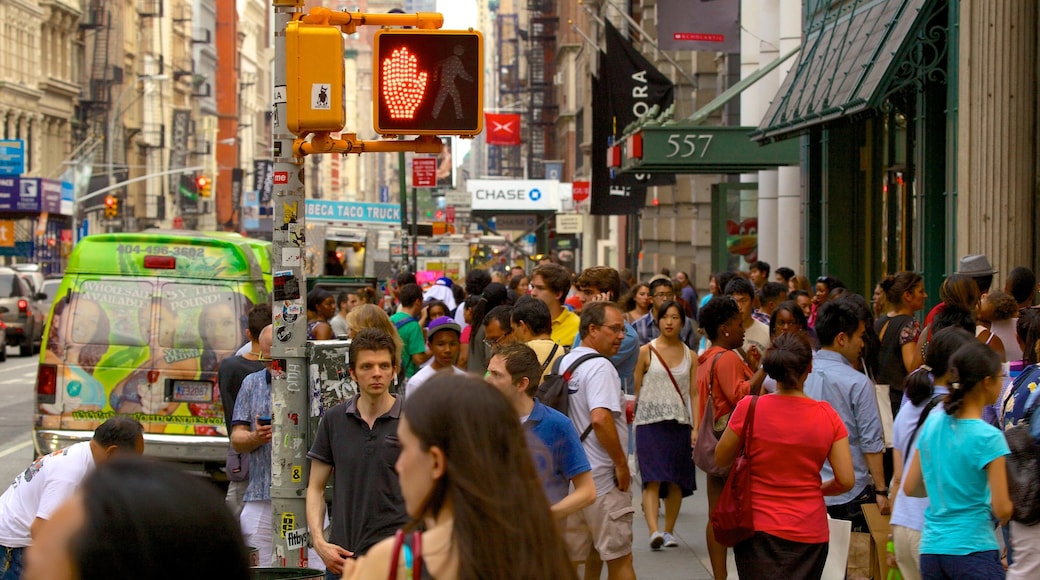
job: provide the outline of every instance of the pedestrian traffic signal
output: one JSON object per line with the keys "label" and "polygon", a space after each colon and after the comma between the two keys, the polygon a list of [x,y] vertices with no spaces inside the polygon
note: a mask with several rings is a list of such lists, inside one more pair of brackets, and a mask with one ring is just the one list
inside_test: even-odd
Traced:
{"label": "pedestrian traffic signal", "polygon": [[[312,132],[340,132],[345,126],[344,89],[344,43],[341,29],[336,26],[309,24],[292,20],[286,27],[286,86],[281,97],[286,100],[287,128],[297,136]],[[279,88],[275,87],[275,101],[279,100]]]}
{"label": "pedestrian traffic signal", "polygon": [[478,31],[452,31],[417,29],[382,29],[375,33],[373,111],[375,132],[386,135],[477,135],[483,130],[483,35]]}
{"label": "pedestrian traffic signal", "polygon": [[114,218],[118,217],[119,211],[119,199],[113,195],[107,195],[104,204],[104,214],[106,218]]}
{"label": "pedestrian traffic signal", "polygon": [[208,177],[200,175],[201,176],[196,177],[196,186],[199,197],[210,197],[212,193],[211,191],[212,181]]}

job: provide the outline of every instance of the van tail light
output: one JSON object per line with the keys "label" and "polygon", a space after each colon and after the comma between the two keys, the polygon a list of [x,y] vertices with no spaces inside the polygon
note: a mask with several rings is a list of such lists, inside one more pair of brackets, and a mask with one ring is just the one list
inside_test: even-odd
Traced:
{"label": "van tail light", "polygon": [[17,304],[18,308],[19,311],[23,313],[27,313],[28,309],[28,302],[24,299],[19,299]]}
{"label": "van tail light", "polygon": [[176,258],[172,256],[146,255],[143,259],[143,265],[145,268],[156,269],[176,269]]}
{"label": "van tail light", "polygon": [[37,397],[37,402],[41,404],[54,404],[56,401],[56,383],[57,367],[54,365],[40,365],[38,369],[36,385]]}

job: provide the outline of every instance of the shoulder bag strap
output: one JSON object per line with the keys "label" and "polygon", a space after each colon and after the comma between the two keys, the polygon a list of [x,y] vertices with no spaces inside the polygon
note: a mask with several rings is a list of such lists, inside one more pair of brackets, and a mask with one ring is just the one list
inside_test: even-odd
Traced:
{"label": "shoulder bag strap", "polygon": [[712,391],[714,380],[715,374],[715,370],[717,363],[718,359],[726,352],[722,351],[717,353],[712,362],[709,373],[708,396],[710,399],[712,396]]}
{"label": "shoulder bag strap", "polygon": [[395,534],[393,547],[391,553],[391,557],[388,576],[388,580],[397,580],[397,572],[399,565],[400,553],[404,543],[405,533],[402,529],[398,529]]}
{"label": "shoulder bag strap", "polygon": [[912,432],[908,441],[908,446],[904,453],[903,459],[904,463],[907,461],[914,443],[917,433],[931,412],[938,404],[943,397],[943,395],[935,395],[929,401],[923,409],[919,418]]}
{"label": "shoulder bag strap", "polygon": [[[565,383],[569,381],[573,373],[580,365],[588,360],[595,358],[607,358],[598,353],[591,353],[582,356],[569,366],[564,372],[562,376]],[[592,431],[593,427],[591,420],[589,424],[580,435],[580,441],[583,443]],[[558,368],[562,360],[562,358],[558,360],[556,367]]]}
{"label": "shoulder bag strap", "polygon": [[678,395],[679,395],[680,401],[685,408],[686,405],[686,401],[682,394],[680,387],[678,385],[676,380],[670,370],[669,366],[658,351],[655,348],[652,343],[648,343],[649,349],[654,355],[656,355],[665,369],[670,380]]}
{"label": "shoulder bag strap", "polygon": [[412,571],[412,579],[421,579],[423,571],[422,550],[422,532],[417,530],[412,532],[412,556],[413,560]]}
{"label": "shoulder bag strap", "polygon": [[551,351],[543,364],[542,363],[541,370],[542,374],[544,374],[546,370],[553,360],[553,358],[557,351],[559,347],[559,343],[554,343],[553,347]]}
{"label": "shoulder bag strap", "polygon": [[743,439],[740,453],[748,456],[749,442],[753,434],[753,426],[756,406],[759,396],[753,394],[743,429]]}

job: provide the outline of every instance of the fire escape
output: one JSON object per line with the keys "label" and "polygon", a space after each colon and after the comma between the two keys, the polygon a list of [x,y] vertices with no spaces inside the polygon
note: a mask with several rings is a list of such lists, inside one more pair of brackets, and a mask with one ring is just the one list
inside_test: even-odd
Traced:
{"label": "fire escape", "polygon": [[[159,49],[162,40],[160,31],[164,0],[138,0],[137,12],[141,23],[141,41],[143,61],[142,76],[158,77],[165,74],[163,56]],[[140,145],[146,149],[162,149],[165,144],[165,134],[162,92],[156,88],[154,92],[146,90],[143,95],[143,107]]]}
{"label": "fire escape", "polygon": [[123,83],[123,68],[110,64],[116,60],[111,58],[112,14],[107,5],[106,0],[90,0],[85,2],[79,26],[87,57],[84,64],[85,76],[77,110],[76,121],[74,129],[76,141],[82,143],[97,139],[106,134],[112,86]]}
{"label": "fire escape", "polygon": [[529,47],[527,54],[528,73],[529,109],[527,148],[527,177],[535,179],[545,178],[544,160],[555,158],[554,135],[554,128],[558,115],[558,107],[555,102],[554,87],[556,36],[558,31],[559,19],[555,12],[555,0],[528,0],[528,9],[530,14]]}
{"label": "fire escape", "polygon": [[[498,78],[499,86],[499,95],[497,105],[503,112],[520,112],[524,98],[520,70],[520,48],[521,32],[519,27],[517,14],[500,14],[495,18],[497,53],[499,60]],[[523,168],[520,146],[508,146],[490,145],[489,150],[489,175],[523,177]]]}

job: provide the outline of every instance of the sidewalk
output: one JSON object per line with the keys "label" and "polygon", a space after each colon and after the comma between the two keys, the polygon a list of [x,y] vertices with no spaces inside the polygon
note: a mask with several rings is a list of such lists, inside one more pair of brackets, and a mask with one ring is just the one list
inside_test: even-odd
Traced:
{"label": "sidewalk", "polygon": [[[704,473],[697,470],[697,491],[691,496],[684,499],[674,533],[679,543],[679,547],[650,550],[648,529],[641,505],[641,490],[633,488],[633,501],[636,509],[633,526],[633,552],[635,572],[638,578],[653,580],[693,580],[712,579],[711,567],[707,552],[704,533],[707,520],[707,499],[705,489]],[[729,574],[732,579],[737,577],[731,549],[729,559]],[[664,520],[662,508],[659,524],[663,530]],[[606,579],[606,569],[601,576]]]}

